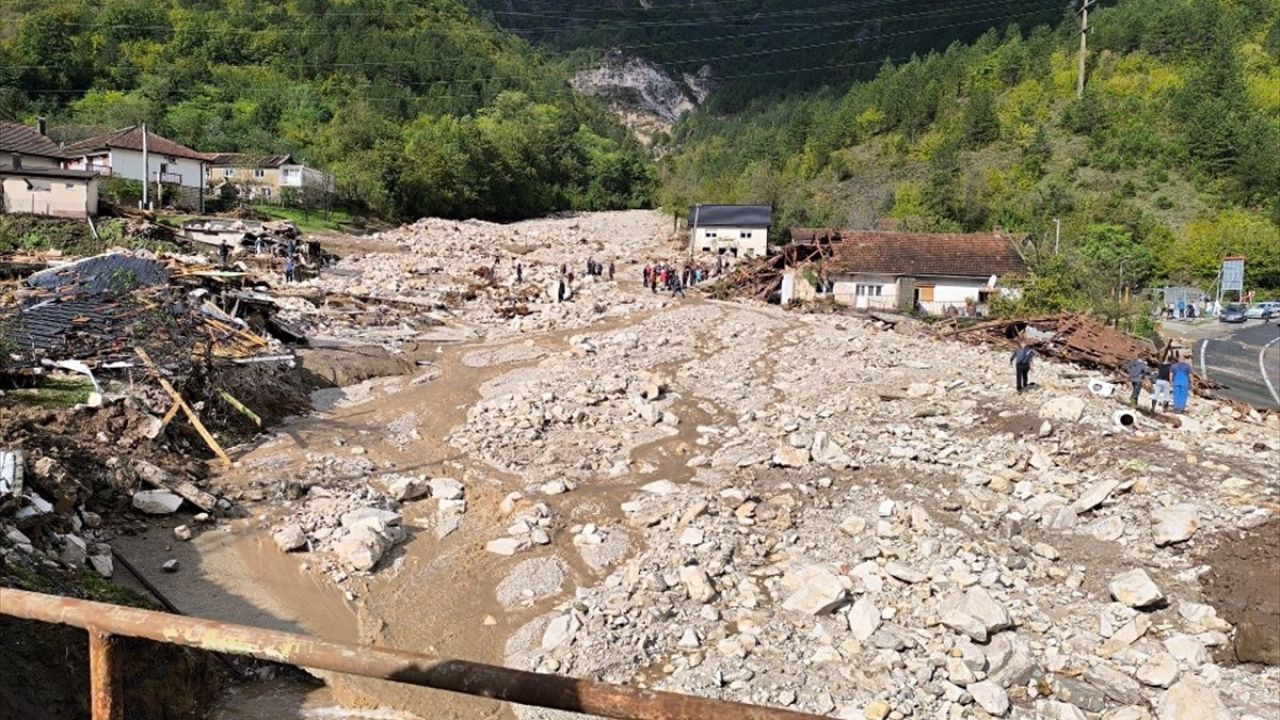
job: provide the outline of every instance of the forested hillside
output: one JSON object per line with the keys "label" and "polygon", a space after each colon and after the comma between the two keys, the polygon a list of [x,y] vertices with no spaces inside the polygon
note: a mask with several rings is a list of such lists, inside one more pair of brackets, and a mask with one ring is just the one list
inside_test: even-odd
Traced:
{"label": "forested hillside", "polygon": [[[1211,284],[1222,254],[1247,254],[1248,286],[1280,289],[1280,5],[1272,0],[1123,0],[1093,15],[1087,91],[1076,100],[1077,24],[986,34],[975,43],[884,65],[872,81],[790,98],[757,102],[737,114],[695,114],[680,124],[664,151],[662,201],[675,208],[693,201],[773,201],[782,224],[867,227],[880,222],[933,230],[978,230],[998,225],[1032,235],[1027,249],[1044,279],[1027,303],[1091,305],[1161,279]],[[1055,218],[1061,218],[1061,252],[1055,254]]]}
{"label": "forested hillside", "polygon": [[43,113],[67,135],[147,121],[159,133],[202,151],[288,152],[335,172],[344,202],[385,217],[415,218],[424,215],[517,218],[568,208],[630,207],[649,203],[653,183],[644,154],[611,118],[569,90],[563,65],[478,17],[456,0],[21,0],[8,0],[0,5],[0,118],[23,121]]}
{"label": "forested hillside", "polygon": [[659,63],[678,73],[693,73],[708,64],[722,89],[710,99],[712,108],[722,111],[740,109],[748,99],[872,77],[883,57],[908,59],[912,54],[944,49],[954,41],[973,41],[989,28],[1014,24],[1026,28],[1060,19],[1068,9],[1064,0],[714,0],[562,0],[472,0],[498,23],[529,39],[561,50],[614,49]]}

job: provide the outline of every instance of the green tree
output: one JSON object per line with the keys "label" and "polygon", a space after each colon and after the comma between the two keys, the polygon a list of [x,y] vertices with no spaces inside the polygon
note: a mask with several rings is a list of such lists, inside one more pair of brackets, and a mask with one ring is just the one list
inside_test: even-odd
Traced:
{"label": "green tree", "polygon": [[996,110],[995,97],[991,90],[985,87],[979,87],[974,89],[969,98],[964,115],[964,137],[968,147],[981,147],[993,141],[999,136],[1000,124]]}

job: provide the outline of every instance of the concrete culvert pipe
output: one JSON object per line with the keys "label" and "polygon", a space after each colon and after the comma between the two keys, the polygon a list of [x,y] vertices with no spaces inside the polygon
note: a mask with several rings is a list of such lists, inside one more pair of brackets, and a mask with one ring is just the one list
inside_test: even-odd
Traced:
{"label": "concrete culvert pipe", "polygon": [[1117,410],[1113,416],[1113,423],[1118,427],[1125,429],[1131,429],[1137,424],[1137,416],[1132,412],[1128,410]]}

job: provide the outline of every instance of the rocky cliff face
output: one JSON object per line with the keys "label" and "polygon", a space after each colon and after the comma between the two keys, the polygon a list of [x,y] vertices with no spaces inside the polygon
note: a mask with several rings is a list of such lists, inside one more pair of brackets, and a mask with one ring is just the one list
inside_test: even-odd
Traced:
{"label": "rocky cliff face", "polygon": [[578,93],[606,99],[614,112],[646,142],[656,133],[669,129],[671,125],[703,103],[715,87],[710,68],[705,66],[696,73],[686,73],[678,79],[656,64],[643,58],[614,52],[607,54],[599,67],[579,72],[570,82]]}

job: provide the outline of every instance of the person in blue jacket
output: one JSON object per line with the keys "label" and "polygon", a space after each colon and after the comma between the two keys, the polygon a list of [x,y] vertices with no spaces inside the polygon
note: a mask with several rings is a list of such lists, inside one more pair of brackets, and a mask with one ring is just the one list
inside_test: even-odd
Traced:
{"label": "person in blue jacket", "polygon": [[1192,368],[1190,364],[1180,358],[1175,358],[1176,362],[1170,367],[1171,380],[1173,395],[1173,408],[1176,413],[1184,413],[1185,411],[1191,388],[1192,376]]}

